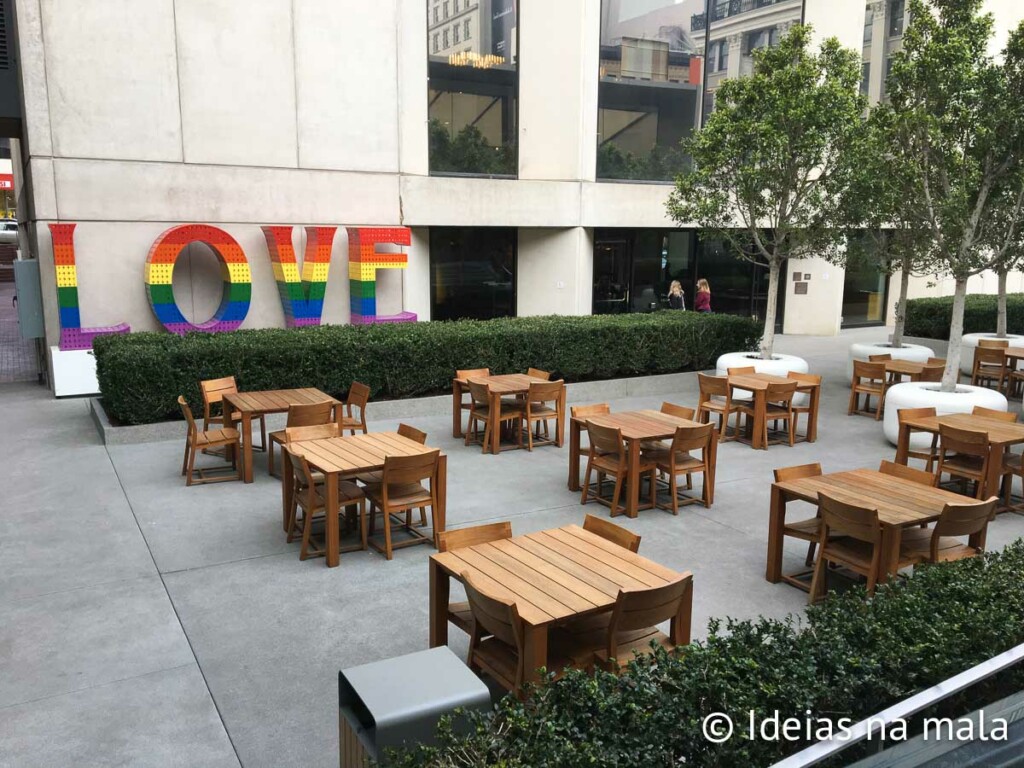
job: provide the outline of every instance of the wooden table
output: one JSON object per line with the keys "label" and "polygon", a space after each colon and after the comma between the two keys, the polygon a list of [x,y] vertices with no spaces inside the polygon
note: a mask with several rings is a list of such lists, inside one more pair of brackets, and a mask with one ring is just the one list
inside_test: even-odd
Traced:
{"label": "wooden table", "polygon": [[[684,576],[573,525],[432,555],[429,568],[430,602],[429,641],[431,648],[446,644],[448,629],[447,614],[451,578],[461,579],[461,575],[468,572],[476,584],[488,594],[514,601],[525,626],[524,650],[527,679],[536,679],[536,669],[547,665],[548,628],[577,617],[609,611],[614,605],[620,588],[658,587]],[[681,636],[688,639],[693,592],[684,599],[677,621],[682,621]]]}
{"label": "wooden table", "polygon": [[[627,442],[628,462],[626,513],[629,517],[636,518],[639,508],[639,463],[641,442],[647,440],[660,440],[672,438],[678,426],[700,426],[700,423],[652,410],[641,410],[588,417],[584,419],[570,419],[570,439],[568,487],[572,492],[581,490],[580,473],[580,442],[581,432],[586,430],[587,421],[614,429],[621,429],[623,438]],[[714,486],[716,467],[718,432],[713,429],[711,446],[709,450],[709,471],[705,481]]]}
{"label": "wooden table", "polygon": [[[489,388],[490,396],[489,408],[491,416],[490,432],[491,436],[490,452],[498,454],[500,446],[500,426],[498,417],[500,412],[500,399],[505,396],[528,394],[530,383],[547,383],[548,380],[523,374],[507,374],[484,377],[472,377],[474,381],[487,384]],[[457,379],[453,380],[452,413],[453,419],[452,436],[458,438],[463,436],[462,421],[462,398],[464,393],[468,391],[468,379]],[[560,448],[563,444],[565,403],[565,388],[563,387],[558,406],[556,445]]]}
{"label": "wooden table", "polygon": [[[289,445],[289,450],[301,453],[312,468],[325,474],[326,498],[326,527],[325,534],[327,550],[326,558],[328,567],[336,567],[339,562],[340,551],[338,520],[339,501],[338,484],[342,477],[383,470],[386,456],[413,456],[428,453],[434,449],[393,432],[377,432],[351,436],[296,442]],[[446,454],[440,453],[436,476],[432,480],[436,487],[437,508],[433,510],[435,546],[438,534],[446,528]],[[290,498],[292,473],[286,470],[283,474],[284,489],[283,499]],[[288,509],[283,509],[283,525],[286,531]]]}
{"label": "wooden table", "polygon": [[940,416],[936,416],[905,420],[900,425],[896,457],[896,462],[904,465],[908,463],[909,447],[911,432],[920,431],[937,434],[941,425],[962,429],[986,432],[988,434],[990,455],[988,476],[985,481],[982,498],[998,494],[1002,473],[1002,454],[1007,447],[1024,442],[1024,424],[1004,421],[985,416],[970,414],[951,414]]}
{"label": "wooden table", "polygon": [[1024,358],[1024,348],[1014,347],[1009,347],[1004,350],[1006,361],[1007,382],[1006,387],[1007,396],[1014,396],[1014,385],[1013,372],[1019,372],[1019,364]]}
{"label": "wooden table", "polygon": [[[786,506],[789,501],[800,500],[817,504],[819,492],[823,492],[844,502],[877,509],[882,530],[881,581],[886,580],[897,571],[902,529],[937,520],[945,505],[969,503],[974,501],[958,494],[867,469],[859,469],[772,484],[769,528],[766,579],[774,584],[782,579],[783,534]],[[970,545],[975,546],[981,543],[972,536]]]}
{"label": "wooden table", "polygon": [[[767,388],[771,384],[784,384],[795,380],[787,377],[761,373],[729,375],[727,381],[730,387],[752,391],[754,406],[754,422],[752,426],[751,443],[752,448],[767,448],[762,443],[767,408],[766,399]],[[798,381],[796,392],[809,395],[810,398],[806,442],[816,442],[816,437],[821,385]]]}
{"label": "wooden table", "polygon": [[886,373],[892,378],[899,377],[899,381],[905,377],[910,381],[917,381],[920,377],[925,367],[928,367],[926,363],[917,362],[906,360],[895,360],[884,361]]}
{"label": "wooden table", "polygon": [[235,423],[231,416],[234,411],[240,413],[243,453],[244,483],[253,483],[253,471],[251,425],[253,417],[266,414],[287,412],[291,405],[311,404],[329,401],[337,408],[343,403],[315,388],[292,389],[231,393],[223,395],[223,410],[226,427],[234,427]]}

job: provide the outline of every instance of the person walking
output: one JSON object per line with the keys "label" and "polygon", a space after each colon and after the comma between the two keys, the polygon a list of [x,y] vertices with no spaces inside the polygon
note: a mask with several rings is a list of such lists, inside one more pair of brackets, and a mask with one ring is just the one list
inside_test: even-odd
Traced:
{"label": "person walking", "polygon": [[669,307],[672,309],[676,309],[685,310],[685,303],[680,281],[674,280],[670,285],[668,297]]}
{"label": "person walking", "polygon": [[710,302],[711,296],[709,284],[706,279],[700,279],[697,284],[697,292],[695,298],[694,307],[695,311],[707,313],[711,313],[711,307]]}

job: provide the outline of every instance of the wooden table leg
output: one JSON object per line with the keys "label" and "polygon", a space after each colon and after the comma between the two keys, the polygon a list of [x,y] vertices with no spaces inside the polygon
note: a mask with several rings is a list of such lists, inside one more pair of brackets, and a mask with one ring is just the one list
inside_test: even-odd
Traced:
{"label": "wooden table leg", "polygon": [[988,466],[988,474],[986,478],[983,492],[980,496],[982,500],[994,495],[999,497],[1002,477],[1003,457],[1006,447],[1002,444],[990,443],[989,448],[990,452]]}
{"label": "wooden table leg", "polygon": [[436,480],[437,485],[436,488],[437,509],[435,511],[435,518],[434,543],[436,549],[439,545],[439,533],[446,530],[447,455],[441,454],[438,459],[437,475]]}
{"label": "wooden table leg", "polygon": [[457,380],[453,380],[452,391],[452,435],[455,439],[463,437],[462,422],[462,399],[463,391],[462,384]]}
{"label": "wooden table leg", "polygon": [[821,385],[811,387],[810,404],[810,412],[807,436],[806,438],[807,442],[816,442]]}
{"label": "wooden table leg", "polygon": [[626,513],[630,518],[636,518],[638,514],[640,482],[639,471],[640,440],[628,440],[628,462],[627,477],[628,489]]}
{"label": "wooden table leg", "polygon": [[291,465],[286,457],[282,455],[282,500],[283,528],[288,534],[288,520],[293,490],[293,473]]}
{"label": "wooden table leg", "polygon": [[533,626],[524,622],[524,682],[535,682],[539,680],[538,669],[547,666],[548,656],[547,650],[548,642],[548,630],[547,625]]}
{"label": "wooden table leg", "polygon": [[911,431],[909,424],[900,424],[899,429],[896,456],[894,461],[898,464],[907,465],[908,461],[909,447]]}
{"label": "wooden table leg", "polygon": [[752,440],[752,447],[756,449],[767,449],[764,437],[766,425],[766,390],[758,390],[753,393],[754,403],[754,414],[755,412]]}
{"label": "wooden table leg", "polygon": [[500,453],[500,434],[501,422],[500,418],[501,400],[500,394],[491,392],[490,397],[489,415],[491,444],[491,452],[496,455]]}
{"label": "wooden table leg", "polygon": [[[340,561],[339,502],[339,477],[337,472],[326,473],[325,528],[325,537],[326,559],[328,567],[337,567]],[[388,524],[387,514],[385,515],[384,524]]]}
{"label": "wooden table leg", "polygon": [[781,582],[785,515],[787,500],[783,491],[773,484],[771,489],[771,493],[766,574],[765,579],[772,583]]}
{"label": "wooden table leg", "polygon": [[568,487],[570,491],[577,492],[581,490],[580,475],[580,451],[581,425],[576,419],[570,419],[569,426],[570,443],[569,458],[569,464]]}
{"label": "wooden table leg", "polygon": [[243,447],[244,483],[253,483],[253,466],[251,424],[251,414],[247,411],[242,411],[241,416],[241,436]]}
{"label": "wooden table leg", "polygon": [[717,469],[717,452],[719,439],[717,431],[711,431],[710,444],[708,448],[708,472],[704,480],[709,483],[708,502],[709,506],[713,503],[714,499],[715,481]]}
{"label": "wooden table leg", "polygon": [[449,602],[450,586],[450,575],[431,558],[429,562],[429,648],[446,645],[448,641],[447,607]]}
{"label": "wooden table leg", "polygon": [[557,430],[556,447],[562,447],[564,440],[565,421],[566,407],[566,390],[564,384],[559,395],[557,407]]}
{"label": "wooden table leg", "polygon": [[882,525],[881,545],[882,550],[878,583],[884,583],[896,575],[898,568],[902,529],[899,525]]}

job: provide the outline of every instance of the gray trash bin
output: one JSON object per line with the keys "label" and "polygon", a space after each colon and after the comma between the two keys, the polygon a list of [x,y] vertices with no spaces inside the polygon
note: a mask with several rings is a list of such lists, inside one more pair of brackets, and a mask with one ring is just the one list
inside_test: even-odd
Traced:
{"label": "gray trash bin", "polygon": [[438,719],[460,707],[467,709],[490,709],[491,701],[488,687],[446,646],[350,668],[339,673],[339,725],[340,763],[343,768],[363,767],[368,760],[378,760],[385,749],[421,743],[434,743]]}

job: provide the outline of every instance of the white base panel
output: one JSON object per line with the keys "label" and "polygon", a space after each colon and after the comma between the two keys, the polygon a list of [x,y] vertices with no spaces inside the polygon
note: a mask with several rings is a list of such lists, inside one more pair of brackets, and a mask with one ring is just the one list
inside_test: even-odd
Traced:
{"label": "white base panel", "polygon": [[96,360],[92,350],[72,350],[62,351],[56,346],[50,346],[50,353],[52,381],[55,396],[60,397],[100,394],[96,371]]}

